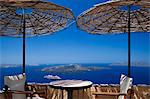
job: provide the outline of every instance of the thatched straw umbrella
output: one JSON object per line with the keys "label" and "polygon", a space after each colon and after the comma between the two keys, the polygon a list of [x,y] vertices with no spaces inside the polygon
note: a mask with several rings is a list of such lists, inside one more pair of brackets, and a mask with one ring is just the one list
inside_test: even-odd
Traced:
{"label": "thatched straw umbrella", "polygon": [[46,35],[51,34],[55,32],[63,29],[67,27],[72,23],[73,23],[75,19],[70,9],[54,4],[53,3],[36,0],[0,0],[0,36],[6,36],[19,37],[23,37],[23,73],[25,73],[25,38],[28,37],[42,35]]}
{"label": "thatched straw umbrella", "polygon": [[107,2],[98,4],[96,5],[92,8],[84,12],[79,15],[77,21],[77,25],[79,28],[80,29],[92,34],[112,34],[128,33],[128,75],[130,78],[131,74],[130,69],[131,65],[130,58],[130,32],[150,32],[150,0],[112,0]]}

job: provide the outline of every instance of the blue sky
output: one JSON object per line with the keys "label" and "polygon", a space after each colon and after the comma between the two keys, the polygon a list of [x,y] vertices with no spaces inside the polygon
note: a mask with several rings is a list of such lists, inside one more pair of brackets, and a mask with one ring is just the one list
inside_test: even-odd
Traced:
{"label": "blue sky", "polygon": [[[98,63],[123,62],[127,62],[127,34],[111,35],[92,35],[80,30],[76,27],[76,23],[74,23],[68,28],[64,30],[54,33],[53,35],[36,37],[28,38],[26,40],[26,63],[29,64],[37,64],[58,63]],[[1,42],[0,49],[0,57],[1,63],[12,63],[21,64],[22,62],[22,38],[0,37],[0,44]],[[132,61],[136,62],[135,61],[148,63],[148,61],[150,57],[149,44],[150,39],[149,41],[150,34],[148,33],[132,33],[131,38],[131,53]],[[94,5],[107,0],[48,0],[50,1],[57,4],[70,8],[71,8],[76,18],[80,13],[81,13]]]}

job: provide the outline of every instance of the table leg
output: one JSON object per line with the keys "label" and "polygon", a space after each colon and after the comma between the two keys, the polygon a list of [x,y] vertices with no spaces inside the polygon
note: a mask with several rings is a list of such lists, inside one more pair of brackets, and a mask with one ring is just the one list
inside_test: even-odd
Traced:
{"label": "table leg", "polygon": [[79,97],[80,92],[79,91],[81,90],[76,91],[78,92],[78,99],[80,99],[80,95]]}
{"label": "table leg", "polygon": [[82,99],[84,99],[84,89],[82,89],[83,93],[82,95]]}
{"label": "table leg", "polygon": [[63,89],[62,91],[62,99],[63,99],[64,95],[63,97]]}
{"label": "table leg", "polygon": [[72,94],[73,94],[73,90],[67,90],[67,95],[68,93],[67,98],[68,99],[73,99]]}

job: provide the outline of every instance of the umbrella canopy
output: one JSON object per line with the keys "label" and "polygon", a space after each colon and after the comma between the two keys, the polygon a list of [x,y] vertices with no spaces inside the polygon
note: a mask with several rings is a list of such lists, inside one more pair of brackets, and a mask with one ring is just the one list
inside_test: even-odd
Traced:
{"label": "umbrella canopy", "polygon": [[96,5],[92,8],[84,12],[79,15],[77,21],[77,25],[80,29],[85,31],[89,33],[96,34],[111,34],[126,33],[127,31],[128,35],[128,75],[130,78],[130,32],[150,32],[150,1],[148,0],[114,0],[98,4]]}
{"label": "umbrella canopy", "polygon": [[75,21],[73,14],[70,9],[64,7],[48,2],[41,1],[35,0],[0,0],[0,36],[6,36],[19,37],[23,37],[23,73],[25,73],[25,39],[26,35],[28,37],[40,35],[51,34],[55,32],[65,28]]}
{"label": "umbrella canopy", "polygon": [[26,36],[33,36],[37,35],[50,34],[57,31],[62,29],[68,26],[74,21],[74,17],[73,14],[70,9],[48,2],[39,1],[35,0],[10,0],[9,2],[7,1],[2,0],[1,2],[0,0],[0,36],[21,36],[23,35],[23,31],[22,33],[24,27],[23,24],[24,18],[25,20],[25,30]]}
{"label": "umbrella canopy", "polygon": [[128,32],[128,22],[129,18],[128,7],[130,4],[130,31],[133,32],[150,32],[150,1],[148,0],[114,0],[98,4],[96,5],[92,8],[84,12],[80,15],[79,15],[77,23],[78,27],[83,30],[93,34],[101,34],[118,33],[123,33]]}

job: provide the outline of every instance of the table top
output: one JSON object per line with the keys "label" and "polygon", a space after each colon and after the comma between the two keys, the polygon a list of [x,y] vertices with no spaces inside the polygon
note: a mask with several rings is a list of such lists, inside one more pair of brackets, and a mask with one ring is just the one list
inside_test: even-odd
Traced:
{"label": "table top", "polygon": [[60,80],[58,81],[54,81],[50,83],[50,86],[56,88],[65,88],[63,89],[72,88],[81,88],[90,87],[93,83],[90,81],[76,80]]}

